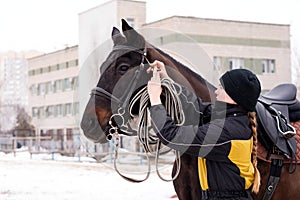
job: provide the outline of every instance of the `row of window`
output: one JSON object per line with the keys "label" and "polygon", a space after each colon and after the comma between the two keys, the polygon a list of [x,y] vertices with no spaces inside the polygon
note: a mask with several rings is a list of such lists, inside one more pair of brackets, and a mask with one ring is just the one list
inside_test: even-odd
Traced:
{"label": "row of window", "polygon": [[29,71],[29,76],[33,76],[38,75],[45,73],[47,73],[60,70],[78,66],[78,59],[74,60],[73,60],[57,64],[41,68],[30,70]]}
{"label": "row of window", "polygon": [[79,113],[79,102],[74,102],[76,103],[70,103],[62,104],[52,105],[41,107],[33,107],[32,110],[32,117],[35,118],[46,118],[59,117],[70,116],[75,115]]}
{"label": "row of window", "polygon": [[56,80],[55,80],[43,83],[35,84],[34,83],[31,87],[31,91],[32,95],[42,95],[56,93],[61,92],[74,90],[78,88],[78,77],[70,77],[62,79]]}
{"label": "row of window", "polygon": [[220,71],[224,71],[241,68],[251,69],[254,73],[259,74],[275,73],[275,60],[273,59],[263,59],[243,58],[242,58],[222,57],[214,57],[214,70]]}

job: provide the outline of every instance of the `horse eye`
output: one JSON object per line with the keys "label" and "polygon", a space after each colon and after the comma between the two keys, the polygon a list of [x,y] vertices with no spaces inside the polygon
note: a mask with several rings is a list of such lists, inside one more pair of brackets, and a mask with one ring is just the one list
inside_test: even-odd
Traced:
{"label": "horse eye", "polygon": [[119,71],[122,73],[126,72],[129,68],[129,66],[127,65],[120,65],[119,67]]}

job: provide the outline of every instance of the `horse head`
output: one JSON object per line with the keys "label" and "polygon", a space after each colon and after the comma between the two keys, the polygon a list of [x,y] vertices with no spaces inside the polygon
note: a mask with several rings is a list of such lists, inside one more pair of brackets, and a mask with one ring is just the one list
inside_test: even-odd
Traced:
{"label": "horse head", "polygon": [[118,131],[124,134],[128,134],[130,127],[126,124],[131,117],[127,110],[129,101],[133,93],[140,87],[146,84],[150,77],[146,72],[146,67],[144,67],[144,63],[146,63],[146,56],[147,52],[145,39],[131,27],[127,24],[126,20],[122,20],[122,26],[123,36],[117,28],[113,28],[111,37],[113,41],[113,49],[100,67],[100,73],[101,75],[96,87],[92,91],[91,96],[85,110],[81,123],[81,127],[86,137],[95,142],[105,143],[110,135],[110,126],[119,127]]}
{"label": "horse head", "polygon": [[101,75],[96,87],[92,90],[92,94],[86,107],[81,123],[81,127],[84,132],[85,136],[93,141],[102,143],[107,142],[107,137],[111,137],[113,131],[112,127],[118,127],[118,133],[129,135],[133,133],[128,123],[134,116],[138,114],[138,107],[136,103],[131,109],[131,113],[128,112],[129,101],[138,89],[146,85],[151,76],[146,73],[147,66],[143,66],[155,60],[159,60],[164,62],[169,75],[174,81],[194,91],[202,100],[211,102],[215,100],[213,95],[215,87],[209,83],[203,78],[170,56],[159,49],[153,46],[144,39],[145,38],[127,24],[126,20],[122,20],[122,34],[117,28],[113,28],[112,33],[113,46],[112,50],[106,59],[101,65],[100,70]]}

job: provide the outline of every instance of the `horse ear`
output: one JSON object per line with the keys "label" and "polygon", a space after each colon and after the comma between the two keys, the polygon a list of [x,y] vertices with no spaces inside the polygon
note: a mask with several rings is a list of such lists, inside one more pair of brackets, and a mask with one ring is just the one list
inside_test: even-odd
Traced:
{"label": "horse ear", "polygon": [[129,25],[125,19],[121,19],[122,24],[122,28],[123,32],[130,30],[133,30],[133,28]]}
{"label": "horse ear", "polygon": [[132,45],[139,48],[144,48],[145,44],[145,39],[129,25],[126,21],[127,20],[122,19],[122,30],[124,34],[127,39],[128,42]]}
{"label": "horse ear", "polygon": [[112,34],[112,38],[114,45],[120,44],[125,42],[126,40],[126,38],[122,36],[119,30],[120,29],[118,29],[115,27],[113,27]]}

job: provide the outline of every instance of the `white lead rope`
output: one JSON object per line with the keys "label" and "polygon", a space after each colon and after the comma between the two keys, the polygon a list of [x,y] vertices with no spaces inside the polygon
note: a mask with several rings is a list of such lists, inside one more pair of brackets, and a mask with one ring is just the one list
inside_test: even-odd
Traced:
{"label": "white lead rope", "polygon": [[[180,158],[180,153],[177,151],[175,151],[176,157],[175,163],[176,161],[177,170],[175,175],[172,179],[168,180],[162,177],[159,172],[158,167],[158,163],[161,147],[161,142],[155,133],[149,131],[151,127],[151,120],[149,108],[150,103],[150,99],[147,90],[147,86],[143,87],[133,98],[129,105],[129,111],[131,116],[134,117],[132,113],[133,106],[140,100],[139,107],[138,134],[137,132],[139,141],[143,148],[145,152],[155,155],[155,159],[156,171],[158,175],[162,180],[167,181],[172,181],[176,179],[179,174],[180,170],[181,163]],[[162,92],[165,96],[165,101],[164,105],[169,115],[174,121],[178,126],[183,125],[185,118],[181,102],[179,96],[181,93],[181,87],[170,79],[161,79]],[[151,148],[154,145],[156,145],[156,151]],[[168,149],[169,152],[172,149]]]}
{"label": "white lead rope", "polygon": [[[150,104],[150,100],[147,89],[147,85],[135,95],[129,103],[129,112],[132,118],[137,117],[132,114],[133,107],[139,100],[139,108],[138,125],[137,136],[140,143],[143,148],[147,160],[148,170],[146,176],[142,179],[136,179],[128,177],[124,175],[118,170],[117,163],[119,143],[119,137],[118,128],[113,126],[110,119],[110,134],[114,136],[115,140],[115,146],[114,167],[116,171],[120,176],[129,181],[134,182],[142,182],[148,179],[151,169],[149,154],[155,155],[155,160],[156,172],[159,177],[164,181],[171,181],[175,180],[178,176],[180,172],[181,163],[179,151],[175,151],[176,161],[176,173],[172,179],[166,179],[162,177],[159,171],[158,166],[158,162],[160,154],[162,154],[161,149],[161,142],[157,136],[154,131],[150,133],[151,125],[151,120],[149,108]],[[174,120],[175,124],[179,126],[184,124],[185,118],[183,110],[181,101],[179,97],[182,91],[181,86],[175,83],[170,79],[162,79],[161,82],[162,89],[162,93],[165,97],[165,101],[164,105],[169,116]],[[169,147],[163,146],[167,148],[166,152],[169,152],[171,150]],[[156,149],[152,150],[154,145],[156,145]]]}

